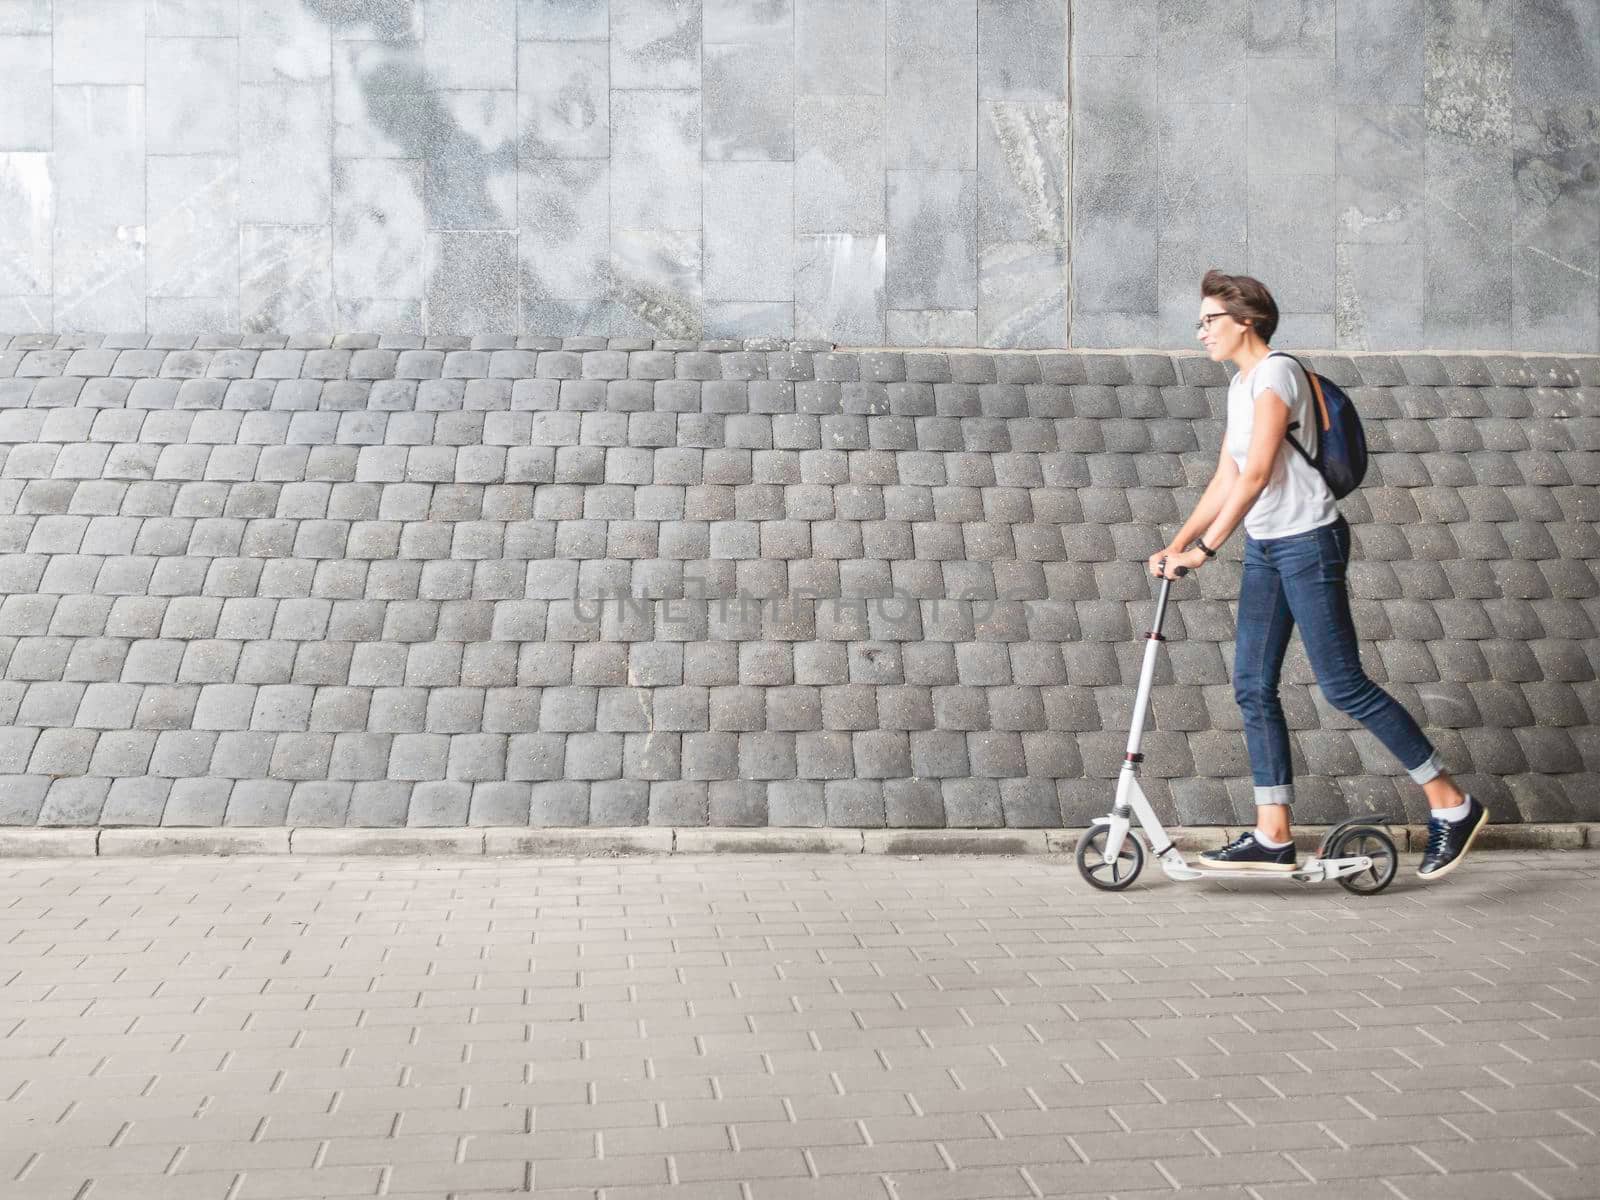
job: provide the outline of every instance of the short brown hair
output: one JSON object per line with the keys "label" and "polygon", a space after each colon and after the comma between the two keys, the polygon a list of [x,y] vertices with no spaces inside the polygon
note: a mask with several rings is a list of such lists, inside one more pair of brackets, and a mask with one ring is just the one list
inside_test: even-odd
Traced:
{"label": "short brown hair", "polygon": [[1244,275],[1230,275],[1211,268],[1204,277],[1201,286],[1202,297],[1215,298],[1222,304],[1227,314],[1237,322],[1251,325],[1265,342],[1270,342],[1279,322],[1279,310],[1269,290],[1257,279]]}

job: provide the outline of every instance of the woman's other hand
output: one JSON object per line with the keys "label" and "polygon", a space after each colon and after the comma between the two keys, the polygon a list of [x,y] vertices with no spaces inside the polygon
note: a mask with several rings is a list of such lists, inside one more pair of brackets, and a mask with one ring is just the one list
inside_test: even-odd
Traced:
{"label": "woman's other hand", "polygon": [[[1208,557],[1198,547],[1185,551],[1170,546],[1153,554],[1148,561],[1150,573],[1155,578],[1176,579],[1175,568],[1181,566],[1193,571],[1205,563]],[[1162,563],[1165,559],[1165,573],[1163,573]]]}

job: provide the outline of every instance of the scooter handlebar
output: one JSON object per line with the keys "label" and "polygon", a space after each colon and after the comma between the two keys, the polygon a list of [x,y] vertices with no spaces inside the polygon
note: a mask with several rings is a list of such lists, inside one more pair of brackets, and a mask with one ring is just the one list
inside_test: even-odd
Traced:
{"label": "scooter handlebar", "polygon": [[[1189,568],[1182,566],[1176,566],[1173,573],[1175,578],[1181,578],[1189,573]],[[1166,557],[1158,560],[1158,566],[1165,572]]]}

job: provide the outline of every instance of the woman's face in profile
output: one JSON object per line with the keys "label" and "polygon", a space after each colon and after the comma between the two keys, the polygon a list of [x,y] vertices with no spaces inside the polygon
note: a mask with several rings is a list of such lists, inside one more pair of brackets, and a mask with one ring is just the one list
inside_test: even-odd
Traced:
{"label": "woman's face in profile", "polygon": [[1232,360],[1244,339],[1248,326],[1237,321],[1227,313],[1219,301],[1211,297],[1205,297],[1202,302],[1196,326],[1196,335],[1213,361]]}

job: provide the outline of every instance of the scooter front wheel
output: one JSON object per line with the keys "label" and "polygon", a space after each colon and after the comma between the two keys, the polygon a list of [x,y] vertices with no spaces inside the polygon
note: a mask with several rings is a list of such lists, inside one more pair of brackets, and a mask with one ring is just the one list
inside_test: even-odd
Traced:
{"label": "scooter front wheel", "polygon": [[1098,890],[1119,891],[1131,885],[1141,873],[1145,859],[1145,852],[1141,841],[1133,831],[1129,831],[1115,860],[1108,859],[1105,854],[1110,827],[1103,824],[1091,827],[1083,833],[1078,841],[1075,854],[1077,866],[1084,880]]}

